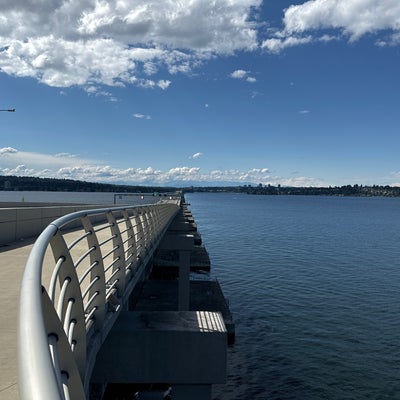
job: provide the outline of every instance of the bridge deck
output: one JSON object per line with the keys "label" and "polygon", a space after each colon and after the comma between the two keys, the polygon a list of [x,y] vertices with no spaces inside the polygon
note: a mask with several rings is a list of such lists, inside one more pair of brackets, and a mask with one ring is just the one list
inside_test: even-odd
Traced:
{"label": "bridge deck", "polygon": [[[2,287],[0,291],[0,388],[0,400],[19,400],[18,383],[17,352],[17,337],[19,306],[19,296],[22,277],[27,260],[36,239],[36,237],[6,245],[0,246],[0,282],[2,282]],[[51,270],[47,268],[43,268],[43,278],[49,282]],[[44,263],[46,266],[46,261],[53,262],[49,251],[45,258]],[[72,237],[79,234],[79,231],[73,231],[65,235]]]}
{"label": "bridge deck", "polygon": [[[0,299],[1,303],[0,314],[0,400],[19,400],[17,357],[17,349],[19,300],[21,281],[26,263],[36,238],[21,241],[0,247],[0,278],[3,286],[0,292]],[[171,304],[176,302],[176,289],[177,283],[165,281],[160,283],[148,281],[142,294],[142,301],[148,295],[154,299],[154,292],[161,294],[158,284],[163,285],[163,296],[151,304],[152,308],[163,310],[173,308]],[[229,331],[230,325],[234,326],[231,320],[231,316],[219,285],[209,282],[207,286],[213,301],[212,310],[216,307],[222,312]],[[208,310],[208,300],[199,295],[198,283],[194,282],[190,286],[194,298],[201,298],[201,307],[197,304],[191,304],[194,308]],[[45,266],[50,262],[55,265],[49,251],[44,259],[43,280],[49,283],[51,270]],[[71,231],[65,234],[70,240],[78,231]],[[140,309],[140,304],[144,307],[143,302],[139,302],[137,309]],[[202,241],[197,238],[198,246]],[[209,259],[207,254],[207,260],[209,270]],[[193,264],[193,258],[190,263]]]}

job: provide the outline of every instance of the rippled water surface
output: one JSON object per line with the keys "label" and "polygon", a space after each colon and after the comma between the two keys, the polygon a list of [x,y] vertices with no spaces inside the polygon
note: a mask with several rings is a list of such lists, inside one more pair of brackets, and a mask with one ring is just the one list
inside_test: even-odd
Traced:
{"label": "rippled water surface", "polygon": [[236,345],[228,350],[229,373],[227,385],[215,385],[214,399],[308,399],[400,399],[400,199],[284,196],[260,196],[225,194],[193,193],[186,196],[212,261],[212,274],[218,278],[227,297],[236,322]]}

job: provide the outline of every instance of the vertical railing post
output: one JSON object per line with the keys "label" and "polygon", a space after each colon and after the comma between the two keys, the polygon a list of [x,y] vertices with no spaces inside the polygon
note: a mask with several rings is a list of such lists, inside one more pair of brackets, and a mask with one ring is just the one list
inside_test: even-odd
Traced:
{"label": "vertical railing post", "polygon": [[124,249],[125,254],[126,266],[125,272],[128,273],[129,271],[133,274],[135,273],[134,269],[137,258],[137,250],[135,233],[129,213],[127,210],[123,210],[122,212],[125,222],[127,240]]}
{"label": "vertical railing post", "polygon": [[118,289],[118,297],[122,298],[124,294],[126,273],[125,275],[125,255],[123,249],[123,245],[119,228],[116,220],[112,212],[107,213],[107,218],[110,225],[110,229],[112,234],[113,240],[114,251],[113,252],[113,274],[115,271],[114,281],[118,280],[116,286]]}
{"label": "vertical railing post", "polygon": [[94,283],[89,292],[89,298],[92,298],[96,292],[98,293],[93,302],[93,307],[97,307],[94,316],[95,329],[100,330],[104,322],[106,311],[105,279],[104,266],[99,242],[92,223],[88,216],[84,216],[81,220],[86,233],[88,233],[86,238],[88,247],[94,249],[90,254],[90,281]]}
{"label": "vertical railing post", "polygon": [[[58,277],[60,288],[65,287],[65,294],[61,288],[59,297],[57,299],[57,304],[55,304],[56,298],[51,299],[55,308],[58,312],[58,316],[61,322],[64,326],[65,334],[70,339],[70,344],[74,349],[73,353],[75,358],[78,369],[83,380],[85,375],[86,361],[86,329],[84,308],[81,289],[79,281],[72,258],[61,232],[59,229],[50,242],[54,258],[56,262],[61,258],[65,259],[58,273]],[[71,323],[73,324],[73,334],[68,331]],[[67,313],[70,304],[71,310]],[[65,295],[61,299],[61,294]]]}
{"label": "vertical railing post", "polygon": [[144,232],[144,228],[142,219],[141,215],[142,213],[141,208],[136,208],[135,211],[136,233],[138,252],[138,258],[140,263],[143,259],[144,259],[146,251],[145,244]]}

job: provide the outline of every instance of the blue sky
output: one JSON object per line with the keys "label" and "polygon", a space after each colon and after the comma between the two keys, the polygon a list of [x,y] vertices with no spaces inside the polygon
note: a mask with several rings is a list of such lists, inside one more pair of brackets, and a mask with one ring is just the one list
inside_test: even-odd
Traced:
{"label": "blue sky", "polygon": [[15,108],[16,113],[0,112],[0,174],[78,179],[96,182],[185,186],[189,185],[262,184],[301,186],[322,186],[352,184],[400,185],[400,73],[400,2],[396,0],[313,0],[309,1],[257,0],[195,0],[187,1],[149,0],[42,0],[39,7],[34,1],[20,0],[0,6],[0,109]]}

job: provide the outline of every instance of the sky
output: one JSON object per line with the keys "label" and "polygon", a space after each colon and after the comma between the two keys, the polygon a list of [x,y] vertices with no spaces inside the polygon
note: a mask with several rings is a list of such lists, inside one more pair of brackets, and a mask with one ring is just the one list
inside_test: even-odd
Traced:
{"label": "sky", "polygon": [[0,112],[0,175],[47,177],[109,183],[168,186],[269,184],[287,186],[400,185],[400,0],[394,0],[110,0],[0,0],[0,110],[15,108],[15,112]]}

